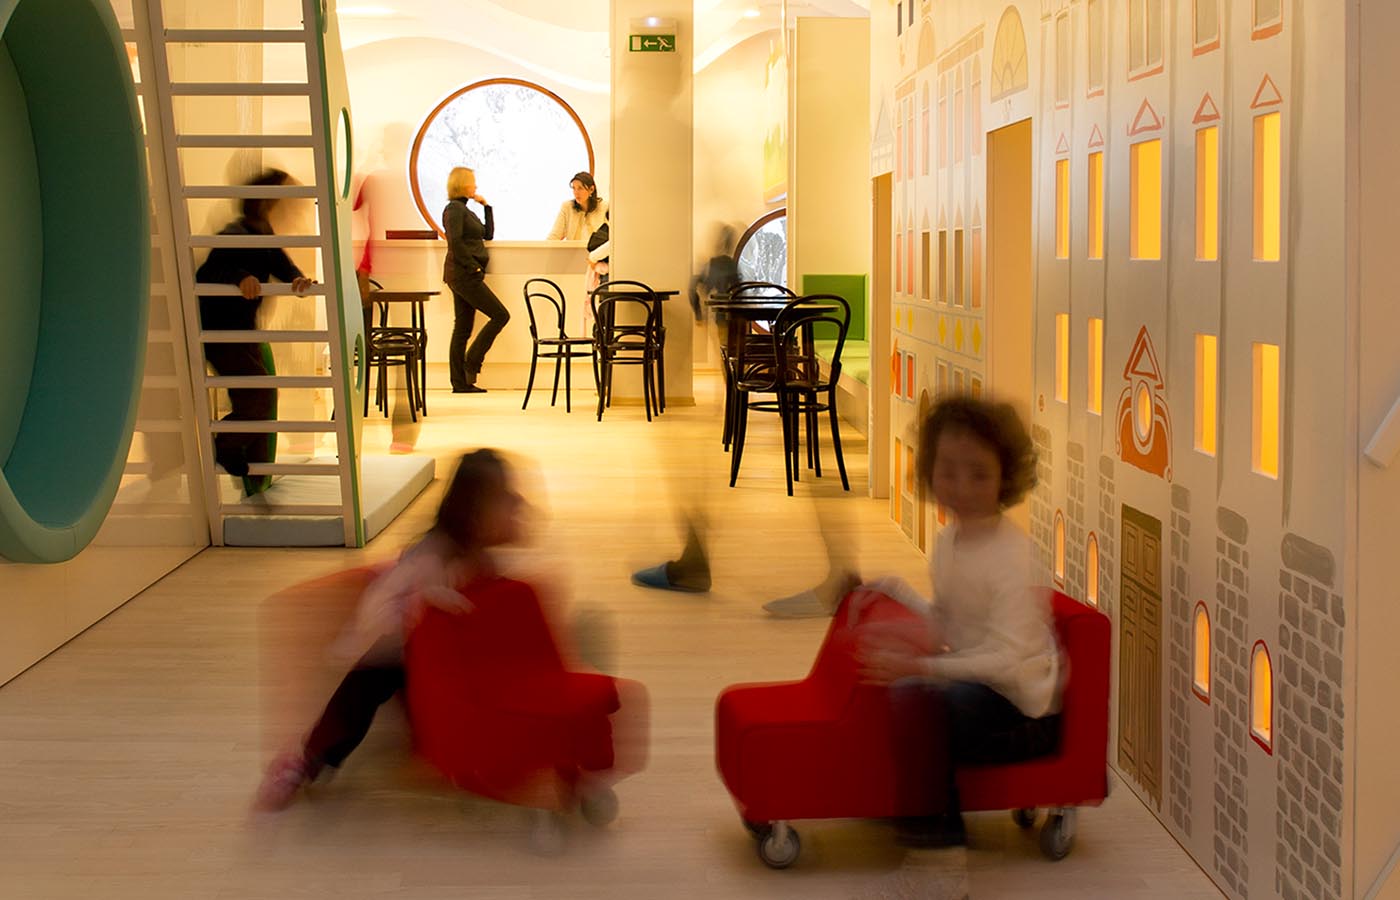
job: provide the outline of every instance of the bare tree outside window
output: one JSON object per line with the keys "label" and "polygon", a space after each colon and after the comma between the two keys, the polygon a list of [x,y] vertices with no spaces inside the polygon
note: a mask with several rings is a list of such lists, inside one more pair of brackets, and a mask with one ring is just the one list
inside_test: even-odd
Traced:
{"label": "bare tree outside window", "polygon": [[745,281],[759,281],[787,286],[787,251],[786,214],[772,218],[750,234],[740,246],[738,252],[738,263],[741,279]]}
{"label": "bare tree outside window", "polygon": [[540,88],[523,82],[497,81],[469,87],[448,100],[430,115],[419,132],[410,166],[411,183],[422,214],[434,228],[441,229],[440,214],[447,202],[446,179],[453,166],[474,168],[481,192],[494,206],[497,240],[543,240],[552,226],[561,203],[569,197],[569,179],[578,171],[592,171],[592,148],[578,118],[560,99]]}

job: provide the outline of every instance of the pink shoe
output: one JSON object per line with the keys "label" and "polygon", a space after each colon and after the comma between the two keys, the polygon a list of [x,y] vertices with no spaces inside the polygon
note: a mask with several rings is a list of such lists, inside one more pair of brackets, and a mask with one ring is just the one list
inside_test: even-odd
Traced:
{"label": "pink shoe", "polygon": [[275,758],[269,766],[258,789],[254,807],[260,811],[271,812],[284,810],[291,804],[299,790],[311,781],[310,769],[303,754],[296,752],[287,752]]}

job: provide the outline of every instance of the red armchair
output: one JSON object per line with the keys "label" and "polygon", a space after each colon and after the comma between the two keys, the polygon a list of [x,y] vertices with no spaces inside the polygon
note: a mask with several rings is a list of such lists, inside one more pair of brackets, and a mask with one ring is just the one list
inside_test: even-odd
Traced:
{"label": "red armchair", "polygon": [[[473,605],[465,614],[429,608],[410,633],[405,649],[407,702],[416,750],[457,786],[497,800],[544,809],[558,809],[579,800],[587,820],[603,825],[616,814],[616,800],[608,784],[643,767],[645,750],[645,691],[639,684],[594,673],[569,670],[533,589],[523,582],[500,578],[474,584],[467,593]],[[588,790],[579,791],[586,777]]]}
{"label": "red armchair", "polygon": [[[884,688],[859,683],[854,656],[855,634],[843,603],[833,620],[809,676],[799,682],[731,686],[721,693],[716,708],[717,765],[746,825],[758,840],[759,857],[770,866],[782,869],[796,860],[801,846],[790,820],[824,818],[882,818],[896,816],[896,788],[888,695]],[[1055,592],[1052,605],[1059,639],[1068,663],[1068,679],[1064,689],[1059,752],[1051,756],[1010,765],[962,768],[958,773],[960,798],[965,811],[1010,809],[1023,827],[1033,826],[1037,806],[1051,809],[1040,839],[1046,855],[1058,860],[1068,853],[1074,838],[1076,806],[1099,804],[1106,795],[1111,627],[1106,615]],[[861,623],[913,618],[910,612],[892,600],[881,600],[865,609]]]}

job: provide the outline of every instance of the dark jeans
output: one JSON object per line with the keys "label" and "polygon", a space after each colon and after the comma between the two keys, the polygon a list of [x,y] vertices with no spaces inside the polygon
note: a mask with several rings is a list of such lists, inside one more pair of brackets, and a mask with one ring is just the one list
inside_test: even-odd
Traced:
{"label": "dark jeans", "polygon": [[[206,343],[204,347],[205,356],[219,376],[261,376],[275,374],[270,348],[267,344],[249,343]],[[218,433],[214,439],[216,461],[232,474],[243,474],[248,463],[266,463],[274,461],[277,437],[275,433]],[[226,419],[263,421],[277,419],[277,389],[255,388],[231,388],[228,392],[232,408]]]}
{"label": "dark jeans", "polygon": [[891,686],[900,816],[919,817],[959,811],[955,774],[956,767],[1004,764],[1028,760],[1055,752],[1059,741],[1059,714],[1031,719],[997,691],[980,683],[937,684],[910,678]]}
{"label": "dark jeans", "polygon": [[[483,277],[469,277],[451,286],[453,291],[455,320],[449,346],[450,381],[453,389],[460,389],[474,383],[482,367],[485,357],[496,337],[509,321],[511,315],[486,284]],[[472,333],[477,310],[489,318],[467,350],[467,342]]]}
{"label": "dark jeans", "polygon": [[304,751],[313,778],[323,765],[338,767],[365,737],[379,707],[394,697],[404,687],[404,670],[401,663],[370,662],[366,659],[357,664],[344,678],[306,740]]}

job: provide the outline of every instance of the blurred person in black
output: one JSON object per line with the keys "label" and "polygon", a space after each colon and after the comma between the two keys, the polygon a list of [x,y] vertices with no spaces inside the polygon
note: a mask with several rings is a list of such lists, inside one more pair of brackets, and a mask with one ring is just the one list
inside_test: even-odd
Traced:
{"label": "blurred person in black", "polygon": [[[262,285],[274,279],[291,284],[294,293],[303,294],[313,283],[291,260],[283,248],[215,247],[197,271],[195,281],[202,284],[226,284],[238,286],[241,296],[200,296],[201,329],[205,331],[255,331],[257,313],[262,301]],[[277,433],[224,433],[215,435],[215,459],[229,474],[243,478],[245,491],[251,495],[268,488],[271,477],[249,477],[249,464],[272,462],[275,458]],[[215,343],[204,343],[204,356],[220,376],[268,376],[276,373],[269,344],[260,342]],[[267,421],[277,418],[277,390],[273,388],[229,388],[228,393],[232,409],[226,420]],[[271,216],[280,199],[251,197],[242,200],[240,217],[223,228],[220,235],[272,235]],[[250,187],[283,186],[292,183],[287,172],[270,167],[247,183]]]}

